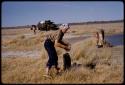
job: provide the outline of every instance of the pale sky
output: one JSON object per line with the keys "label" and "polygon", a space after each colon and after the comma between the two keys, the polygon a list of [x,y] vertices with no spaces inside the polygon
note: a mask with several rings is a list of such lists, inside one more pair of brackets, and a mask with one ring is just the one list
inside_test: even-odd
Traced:
{"label": "pale sky", "polygon": [[2,2],[2,27],[9,26],[17,26],[28,25],[37,24],[39,21],[44,20],[51,20],[57,24],[60,23],[66,23],[79,22],[94,21],[113,20],[117,20],[124,19],[124,13],[123,2],[119,1],[35,1],[37,2],[33,1],[6,1]]}

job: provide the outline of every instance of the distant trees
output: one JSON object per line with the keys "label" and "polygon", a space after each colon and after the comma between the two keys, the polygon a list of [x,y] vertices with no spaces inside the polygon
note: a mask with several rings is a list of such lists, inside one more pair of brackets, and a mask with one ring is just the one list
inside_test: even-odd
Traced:
{"label": "distant trees", "polygon": [[50,20],[45,20],[43,23],[39,22],[38,22],[37,26],[39,31],[40,29],[42,31],[43,30],[47,31],[52,30],[57,30],[58,28],[56,24]]}

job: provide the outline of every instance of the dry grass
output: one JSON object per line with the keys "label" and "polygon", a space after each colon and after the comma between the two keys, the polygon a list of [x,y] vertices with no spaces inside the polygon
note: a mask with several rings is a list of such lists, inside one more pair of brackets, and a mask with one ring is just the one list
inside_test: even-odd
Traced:
{"label": "dry grass", "polygon": [[[25,51],[32,50],[40,50],[41,52],[42,53],[38,54],[42,56],[36,58],[32,57],[27,57],[27,55],[24,57],[19,57],[15,56],[11,57],[2,57],[1,59],[2,83],[7,84],[7,83],[12,84],[16,83],[17,84],[21,84],[26,83],[26,84],[30,83],[34,84],[49,83],[49,84],[54,83],[58,83],[62,84],[67,83],[75,83],[80,84],[78,83],[87,84],[100,84],[105,83],[103,84],[112,83],[119,83],[117,84],[123,83],[124,78],[123,77],[124,72],[123,69],[123,62],[124,64],[123,57],[123,45],[110,48],[106,47],[97,49],[95,46],[95,42],[93,37],[85,39],[85,40],[72,44],[71,51],[69,52],[71,56],[72,64],[76,62],[77,64],[69,70],[64,72],[62,72],[62,74],[57,76],[52,79],[46,79],[41,75],[45,74],[45,68],[48,57],[46,56],[48,56],[44,48],[44,36],[54,31],[49,32],[45,32],[37,33],[37,35],[32,36],[28,37],[25,35],[26,33],[33,34],[33,32],[28,29],[26,30],[22,29],[18,30],[14,29],[7,29],[3,30],[2,28],[2,51],[16,51],[16,50],[20,51],[25,50]],[[110,34],[123,33],[123,23],[111,23],[107,24],[97,24],[78,26],[71,26],[70,30],[72,35],[90,34],[94,33],[98,28],[102,28],[103,27],[106,32],[106,34]],[[62,55],[66,51],[60,48],[56,48],[59,59],[59,67],[63,67]],[[12,35],[17,36],[13,38],[3,37],[6,35]],[[3,47],[5,46],[6,48]],[[78,66],[76,65],[79,64]]]}
{"label": "dry grass", "polygon": [[[122,83],[123,81],[123,64],[116,64],[118,63],[113,64],[112,61],[113,56],[112,49],[119,48],[119,50],[123,50],[123,48],[122,47],[108,48],[101,49],[91,48],[87,48],[89,45],[91,47],[93,43],[91,44],[86,42],[90,42],[91,40],[92,39],[87,39],[85,40],[80,42],[73,45],[71,52],[72,53],[71,58],[72,58],[72,62],[76,62],[81,65],[80,67],[76,67],[70,70],[63,73],[62,74],[61,76],[56,76],[55,78],[51,79],[47,79],[47,80],[42,77],[45,71],[45,66],[47,59],[47,54],[43,52],[45,52],[44,48],[42,49],[43,51],[40,58],[33,58],[23,57],[25,58],[18,57],[6,58],[2,58],[2,82],[5,83]],[[97,65],[93,68],[90,68],[89,64],[93,64]],[[61,54],[63,53],[62,49],[58,49],[58,53]],[[124,56],[119,54],[119,58],[121,58]],[[62,62],[59,62],[60,65],[63,65]],[[60,54],[59,59],[61,59],[61,55]],[[84,47],[86,47],[86,48],[85,50]],[[116,59],[118,59],[117,57]]]}
{"label": "dry grass", "polygon": [[[13,37],[7,38],[9,37],[4,37],[4,36],[3,34],[2,42],[2,46],[7,47],[2,49],[4,51],[10,51],[14,50],[13,51],[18,50],[22,51],[20,50],[28,50],[26,51],[36,49],[40,50],[45,38],[45,36],[51,33],[56,32],[54,31],[49,31],[47,32],[40,32],[35,35],[30,35],[32,34],[30,33],[27,34],[31,34],[27,36],[27,35],[19,33],[21,34],[19,34],[14,36],[14,39]],[[9,31],[10,33],[11,35],[11,31]],[[17,30],[16,32],[18,33]],[[14,30],[15,32],[15,29]]]}
{"label": "dry grass", "polygon": [[32,31],[30,31],[30,28],[21,28],[19,29],[2,29],[2,35],[16,35],[28,33],[32,33]]}
{"label": "dry grass", "polygon": [[[32,31],[28,28],[24,28],[22,29],[2,29],[2,46],[4,46],[8,49],[1,49],[4,50],[28,50],[38,48],[40,49],[41,43],[44,39],[44,36],[52,32],[53,32],[55,31],[45,32],[41,32],[41,33],[37,31],[37,35],[33,35],[33,31]],[[123,23],[110,23],[106,24],[99,24],[83,25],[77,25],[71,26],[70,33],[68,34],[75,35],[79,35],[88,34],[93,35],[93,33],[95,33],[98,29],[102,28],[104,29],[106,34],[112,34],[123,33]],[[28,35],[32,37],[27,37],[27,35],[24,34],[29,34],[31,35]],[[8,37],[4,37],[7,36],[8,36]],[[12,37],[9,36],[14,36]]]}
{"label": "dry grass", "polygon": [[13,51],[11,50],[32,50],[36,48],[40,49],[41,45],[44,40],[44,36],[43,33],[40,33],[36,36],[28,37],[24,35],[22,35],[18,36],[13,39],[6,39],[4,40],[3,38],[2,43],[2,45],[6,47],[6,48],[2,50],[7,50],[5,51],[9,50]]}
{"label": "dry grass", "polygon": [[71,26],[71,32],[76,35],[85,34],[91,34],[95,32],[99,29],[104,29],[106,34],[112,34],[123,33],[124,28],[124,24],[122,23],[105,23],[107,24],[103,23],[105,24],[98,24],[84,25],[77,25]]}

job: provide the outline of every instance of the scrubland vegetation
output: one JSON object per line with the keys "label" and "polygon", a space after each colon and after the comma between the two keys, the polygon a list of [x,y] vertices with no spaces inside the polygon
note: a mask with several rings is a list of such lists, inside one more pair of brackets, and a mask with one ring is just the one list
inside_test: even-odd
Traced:
{"label": "scrubland vegetation", "polygon": [[[28,55],[22,57],[21,55],[20,57],[14,56],[9,57],[3,56],[1,58],[1,79],[3,84],[8,83],[12,84],[16,83],[17,84],[21,84],[26,83],[26,84],[30,83],[34,84],[57,83],[65,84],[63,83],[75,83],[79,84],[80,83],[85,84],[89,83],[90,84],[100,84],[105,83],[103,84],[112,83],[123,83],[124,78],[124,73],[123,69],[124,65],[123,66],[124,62],[123,56],[124,57],[123,51],[124,45],[116,46],[112,47],[96,48],[95,39],[94,37],[89,37],[85,39],[79,41],[75,43],[71,44],[70,57],[71,57],[72,65],[71,69],[66,71],[62,71],[60,74],[55,76],[53,68],[52,71],[52,79],[46,78],[41,75],[45,75],[45,68],[48,57],[46,56],[48,56],[44,48],[44,38],[47,33],[50,33],[55,31],[45,32],[46,31],[39,32],[38,30],[36,35],[34,35],[32,30],[28,29],[24,28],[25,29],[2,29],[2,53],[5,52],[12,51],[14,52],[19,51],[23,51],[27,52],[28,51],[32,51],[36,50],[40,51],[40,57],[28,57]],[[71,35],[75,36],[87,34],[93,36],[97,29],[103,28],[105,31],[106,35],[112,34],[123,33],[123,23],[109,23],[107,24],[78,25],[73,25],[70,30],[66,35],[66,36]],[[59,59],[58,63],[61,68],[63,67],[63,55],[66,51],[60,48],[56,48]]]}

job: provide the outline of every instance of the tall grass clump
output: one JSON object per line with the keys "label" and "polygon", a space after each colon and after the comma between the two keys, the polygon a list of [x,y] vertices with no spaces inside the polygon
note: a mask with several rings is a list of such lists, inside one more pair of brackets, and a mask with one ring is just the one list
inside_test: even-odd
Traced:
{"label": "tall grass clump", "polygon": [[73,45],[72,48],[71,52],[70,52],[72,60],[73,61],[79,61],[83,64],[88,64],[95,63],[99,62],[98,63],[102,61],[104,62],[108,62],[110,59],[112,55],[112,51],[111,48],[106,47],[104,48],[97,48],[95,43],[95,39],[93,38],[89,38],[87,39],[86,39]]}
{"label": "tall grass clump", "polygon": [[76,43],[72,45],[71,52],[70,52],[72,57],[73,57],[74,60],[78,60],[80,58],[85,58],[86,57],[86,53],[91,47],[92,49],[95,44],[94,40],[93,39],[95,38],[89,38],[87,39],[86,39],[82,41]]}
{"label": "tall grass clump", "polygon": [[7,48],[7,49],[14,50],[22,50],[20,49],[24,50],[31,49],[29,50],[33,49],[32,50],[35,48],[40,48],[40,46],[44,40],[44,37],[39,35],[40,36],[37,36],[27,37],[23,35],[18,37],[17,37],[13,39],[9,40],[5,42],[4,41],[4,46],[8,47]]}

